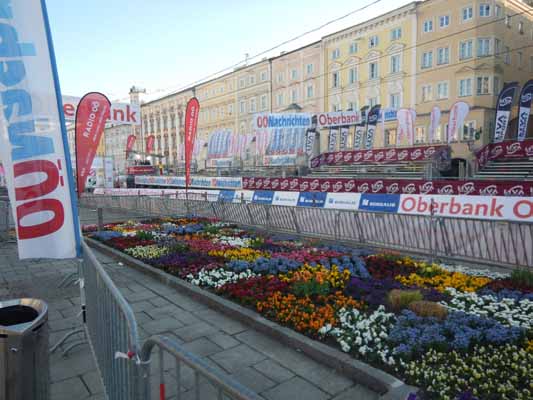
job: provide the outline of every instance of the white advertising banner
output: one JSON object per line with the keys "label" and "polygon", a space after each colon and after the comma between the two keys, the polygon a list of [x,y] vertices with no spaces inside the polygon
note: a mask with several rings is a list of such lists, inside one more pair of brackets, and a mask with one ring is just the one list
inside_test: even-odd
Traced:
{"label": "white advertising banner", "polygon": [[320,113],[316,114],[317,118],[317,128],[336,127],[354,125],[361,123],[361,116],[360,112],[356,111],[347,111],[345,112],[338,112]]}
{"label": "white advertising banner", "polygon": [[[108,117],[108,123],[117,124],[141,125],[141,117],[140,106],[135,104],[123,103],[113,102],[115,103],[111,103],[110,115]],[[64,117],[66,121],[74,122],[75,120],[77,107],[81,98],[80,97],[64,95],[62,96]]]}
{"label": "white advertising banner", "polygon": [[435,141],[435,137],[437,129],[440,123],[441,114],[441,110],[438,106],[434,106],[432,109],[430,116],[429,135],[429,143],[433,143]]}
{"label": "white advertising banner", "polygon": [[456,102],[451,108],[450,110],[448,126],[448,143],[459,140],[458,134],[460,129],[464,126],[464,122],[469,112],[469,107],[467,103],[463,102]]}
{"label": "white advertising banner", "polygon": [[3,27],[0,31],[0,61],[4,64],[0,73],[2,112],[0,119],[0,158],[5,169],[8,190],[17,231],[19,258],[72,258],[79,254],[80,234],[66,130],[62,119],[60,91],[44,1],[34,0],[3,0],[0,5],[0,18]]}
{"label": "white advertising banner", "polygon": [[299,196],[299,192],[276,191],[273,196],[272,203],[273,205],[290,206],[296,206],[298,201]]}
{"label": "white advertising banner", "polygon": [[326,200],[324,204],[324,208],[341,209],[352,210],[356,210],[359,208],[359,204],[361,195],[360,193],[327,193]]}
{"label": "white advertising banner", "polygon": [[481,196],[423,195],[401,195],[400,203],[398,213],[403,214],[430,215],[432,207],[436,216],[493,220],[506,220],[528,222],[533,222],[533,200],[527,197]]}

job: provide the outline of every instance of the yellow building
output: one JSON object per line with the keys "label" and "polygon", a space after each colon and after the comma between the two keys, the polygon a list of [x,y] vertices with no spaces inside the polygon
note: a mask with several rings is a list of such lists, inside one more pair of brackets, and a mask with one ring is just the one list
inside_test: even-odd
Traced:
{"label": "yellow building", "polygon": [[[366,105],[370,106],[381,104],[383,108],[413,107],[415,102],[416,36],[416,13],[417,3],[414,2],[368,21],[322,38],[324,69],[324,92],[323,111],[336,111],[357,110]],[[379,135],[375,138],[374,147],[382,147],[389,144],[395,144],[395,121],[386,123],[386,128],[392,132],[383,135]],[[327,144],[327,134],[321,134],[321,151],[325,151]]]}
{"label": "yellow building", "polygon": [[169,168],[173,168],[178,167],[183,156],[180,156],[183,140],[184,129],[183,120],[187,101],[194,95],[193,89],[187,89],[141,105],[141,111],[142,127],[140,137],[137,137],[136,150],[142,153],[146,152],[146,141],[148,136],[155,135],[154,153],[163,156],[163,159],[152,160],[153,163],[160,162]]}
{"label": "yellow building", "polygon": [[[533,8],[520,1],[514,0],[491,1],[454,0],[452,4],[445,0],[428,0],[418,6],[416,101],[417,116],[415,134],[416,142],[427,143],[430,111],[436,104],[442,111],[441,122],[437,130],[436,140],[445,142],[450,107],[457,101],[465,101],[471,108],[465,124],[453,135],[457,139],[452,143],[453,157],[467,159],[472,157],[471,149],[479,147],[493,138],[496,99],[505,82],[518,81],[521,85],[533,77]],[[512,123],[507,133],[516,136],[516,123]],[[480,136],[479,141],[472,147],[476,130]]]}

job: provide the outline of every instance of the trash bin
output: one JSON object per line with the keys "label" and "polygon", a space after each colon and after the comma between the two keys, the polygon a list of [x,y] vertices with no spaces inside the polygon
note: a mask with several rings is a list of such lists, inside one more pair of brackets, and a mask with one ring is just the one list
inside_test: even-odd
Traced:
{"label": "trash bin", "polygon": [[49,400],[49,395],[48,307],[44,301],[26,298],[7,301],[0,301],[0,399],[11,400]]}

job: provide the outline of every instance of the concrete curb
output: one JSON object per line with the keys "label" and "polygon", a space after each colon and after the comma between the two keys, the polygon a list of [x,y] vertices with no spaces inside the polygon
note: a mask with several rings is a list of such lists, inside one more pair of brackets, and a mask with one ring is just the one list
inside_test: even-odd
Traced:
{"label": "concrete curb", "polygon": [[314,360],[332,368],[353,380],[381,394],[381,400],[405,400],[410,393],[417,392],[417,388],[409,386],[402,381],[387,373],[355,359],[349,355],[280,325],[261,316],[255,312],[191,284],[179,278],[153,267],[93,239],[85,238],[86,243],[91,247],[122,262],[127,265],[156,279],[162,283],[177,289],[191,297],[226,315],[255,329],[291,347],[299,350]]}

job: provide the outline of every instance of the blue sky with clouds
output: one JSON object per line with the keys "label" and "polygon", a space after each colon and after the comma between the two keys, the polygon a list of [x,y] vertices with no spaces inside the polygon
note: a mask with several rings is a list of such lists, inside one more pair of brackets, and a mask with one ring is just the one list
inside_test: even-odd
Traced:
{"label": "blue sky with clouds", "polygon": [[[255,54],[377,0],[352,1],[338,0],[333,3],[321,0],[274,0],[270,1],[224,0],[183,1],[179,0],[101,0],[83,1],[47,0],[48,9],[63,94],[79,95],[92,90],[102,91],[112,99],[125,99],[132,84],[143,87],[152,92],[162,88],[169,92],[243,60],[245,53]],[[318,39],[322,36],[391,10],[409,2],[404,0],[381,0],[378,4],[273,52],[269,55],[279,54],[280,50],[289,50]],[[165,94],[160,91],[152,97]]]}

